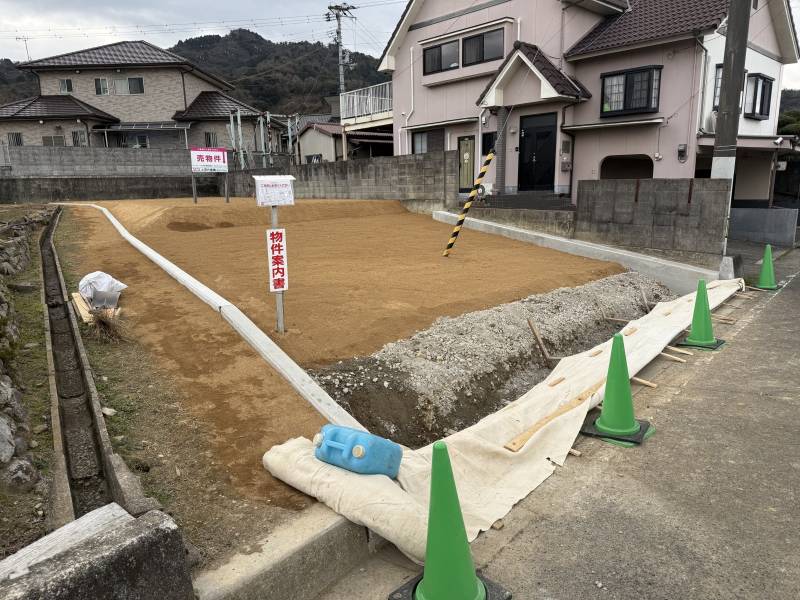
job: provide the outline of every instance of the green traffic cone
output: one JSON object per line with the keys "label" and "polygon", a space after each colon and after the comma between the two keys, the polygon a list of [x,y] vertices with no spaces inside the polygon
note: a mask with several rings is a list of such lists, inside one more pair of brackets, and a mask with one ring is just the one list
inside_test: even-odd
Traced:
{"label": "green traffic cone", "polygon": [[717,348],[722,342],[714,337],[712,321],[705,280],[699,279],[698,284],[695,301],[692,323],[689,335],[681,345],[705,348]]}
{"label": "green traffic cone", "polygon": [[440,440],[433,444],[429,517],[425,563],[423,577],[414,594],[414,600],[486,600],[486,589],[477,576],[472,558],[446,444]]}
{"label": "green traffic cone", "polygon": [[758,283],[755,287],[762,289],[771,290],[777,289],[777,285],[775,279],[771,245],[767,244],[765,247]]}
{"label": "green traffic cone", "polygon": [[637,434],[640,429],[640,424],[634,417],[633,402],[623,336],[617,332],[613,338],[611,353],[607,375],[605,392],[600,416],[595,422],[594,426],[602,434],[621,436],[631,436]]}

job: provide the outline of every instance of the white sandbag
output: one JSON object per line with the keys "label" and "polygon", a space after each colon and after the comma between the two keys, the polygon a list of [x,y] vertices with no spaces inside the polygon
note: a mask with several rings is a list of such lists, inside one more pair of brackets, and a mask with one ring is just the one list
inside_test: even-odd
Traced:
{"label": "white sandbag", "polygon": [[[470,427],[446,438],[468,536],[471,541],[505,515],[554,471],[554,464],[562,465],[577,436],[588,411],[603,401],[604,385],[583,401],[543,425],[517,453],[503,447],[516,437],[602,382],[606,375],[611,345],[610,340],[587,351],[563,359],[547,378],[514,402]],[[397,483],[386,477],[358,475],[315,460],[311,441],[299,438],[269,449],[262,458],[265,468],[276,477],[321,501],[351,521],[368,527],[393,543],[408,556],[418,561],[424,558],[430,476],[431,446],[404,452]],[[690,294],[670,302],[660,303],[647,315],[630,323],[624,339],[629,372],[632,377],[654,359],[691,323],[695,294]],[[712,282],[708,287],[709,305],[714,308],[745,286],[741,279]],[[557,385],[548,385],[564,377]]]}
{"label": "white sandbag", "polygon": [[110,275],[101,271],[97,271],[88,274],[81,279],[79,283],[79,292],[86,302],[94,308],[106,307],[109,308],[114,308],[117,304],[120,293],[129,286],[115,279]]}

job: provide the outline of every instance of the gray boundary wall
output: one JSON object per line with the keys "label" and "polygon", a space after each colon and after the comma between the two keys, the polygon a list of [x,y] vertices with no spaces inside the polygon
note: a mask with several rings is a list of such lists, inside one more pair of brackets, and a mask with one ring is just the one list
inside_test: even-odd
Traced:
{"label": "gray boundary wall", "polygon": [[721,257],[721,249],[724,233],[725,214],[730,190],[730,181],[720,179],[653,179],[627,180],[583,180],[578,183],[577,208],[575,231],[575,239],[635,248],[647,248],[717,255]]}
{"label": "gray boundary wall", "polygon": [[[135,176],[109,177],[41,177],[7,178],[0,176],[0,204],[78,200],[187,197],[192,195],[191,176],[153,176],[149,177]],[[198,193],[203,196],[216,196],[218,192],[216,176],[198,176]]]}
{"label": "gray boundary wall", "polygon": [[187,175],[190,171],[190,158],[189,151],[184,149],[77,147],[44,147],[24,146],[7,148],[10,167],[6,166],[0,172],[0,176],[13,177],[79,177],[96,176],[109,177],[120,176]]}
{"label": "gray boundary wall", "polygon": [[798,216],[798,209],[778,208],[733,208],[731,212],[730,235],[731,239],[773,244],[779,246],[792,247],[795,243]]}
{"label": "gray boundary wall", "polygon": [[[251,196],[255,193],[253,175],[292,175],[297,179],[294,183],[295,197],[299,199],[380,199],[405,201],[411,210],[430,213],[435,210],[456,205],[458,196],[458,159],[456,150],[414,155],[409,155],[296,165],[281,169],[277,167],[230,173],[229,178],[231,196]],[[219,189],[223,190],[223,177],[219,176]]]}

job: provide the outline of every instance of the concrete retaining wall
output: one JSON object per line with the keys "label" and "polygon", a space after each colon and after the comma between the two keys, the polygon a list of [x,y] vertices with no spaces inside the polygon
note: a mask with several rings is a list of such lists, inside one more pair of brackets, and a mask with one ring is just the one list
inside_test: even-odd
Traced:
{"label": "concrete retaining wall", "polygon": [[717,179],[649,179],[645,180],[599,180],[579,182],[575,234],[576,239],[636,248],[648,248],[720,255],[724,231],[725,214],[730,190],[730,181]]}
{"label": "concrete retaining wall", "polygon": [[[123,177],[40,177],[10,178],[0,177],[0,204],[73,200],[148,198],[186,197],[192,195],[191,176],[160,176],[144,177],[125,176]],[[218,196],[217,182],[214,176],[198,177],[198,194],[204,196]]]}
{"label": "concrete retaining wall", "polygon": [[189,151],[184,149],[166,149],[148,148],[144,149],[91,147],[46,147],[25,146],[8,148],[8,160],[11,168],[4,170],[3,176],[20,177],[50,177],[65,176],[78,177],[97,176],[110,177],[130,175],[149,177],[155,175],[187,175],[190,171],[190,160]]}
{"label": "concrete retaining wall", "polygon": [[[456,204],[458,195],[458,165],[457,152],[449,151],[415,155],[410,155],[298,165],[282,169],[276,168],[259,169],[228,174],[231,196],[251,196],[255,193],[253,175],[290,174],[297,178],[294,183],[295,195],[297,199],[386,199],[408,201],[410,210],[417,212],[429,212]],[[223,176],[219,176],[219,186],[222,191]]]}
{"label": "concrete retaining wall", "polygon": [[[685,294],[696,290],[698,279],[714,280],[718,278],[718,272],[712,270],[599,244],[570,239],[511,226],[468,217],[465,222],[465,228],[498,235],[575,255],[618,263],[633,270],[651,276],[665,284],[673,291],[679,294]],[[442,211],[433,212],[433,219],[451,224],[457,223],[458,215]]]}
{"label": "concrete retaining wall", "polygon": [[514,226],[568,238],[574,237],[575,227],[575,212],[566,210],[505,209],[485,208],[479,208],[473,207],[469,214],[475,218]]}
{"label": "concrete retaining wall", "polygon": [[772,244],[779,246],[793,246],[795,242],[798,213],[798,209],[776,208],[733,208],[731,212],[730,233],[730,238],[733,239]]}

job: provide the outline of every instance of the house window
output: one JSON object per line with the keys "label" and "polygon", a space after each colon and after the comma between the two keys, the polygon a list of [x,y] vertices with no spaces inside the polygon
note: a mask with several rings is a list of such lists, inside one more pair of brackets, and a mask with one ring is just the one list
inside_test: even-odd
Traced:
{"label": "house window", "polygon": [[601,116],[611,116],[640,113],[657,112],[659,107],[659,103],[661,72],[662,66],[651,66],[638,69],[620,72],[602,74],[602,99]]}
{"label": "house window", "polygon": [[7,134],[8,144],[10,146],[23,146],[23,136],[21,132],[10,132]]}
{"label": "house window", "polygon": [[107,78],[95,78],[95,92],[97,96],[104,95],[109,95],[109,89],[108,82]]}
{"label": "house window", "polygon": [[424,49],[423,54],[423,74],[426,75],[459,68],[459,43],[458,40]]}
{"label": "house window", "polygon": [[71,79],[59,79],[59,94],[68,94],[73,92],[73,87]]}
{"label": "house window", "polygon": [[52,146],[65,147],[65,137],[62,135],[51,135],[49,136],[42,136],[42,140],[43,146]]}
{"label": "house window", "polygon": [[714,111],[719,109],[723,67],[722,63],[716,66],[714,87],[713,106]]}
{"label": "house window", "polygon": [[444,150],[444,129],[431,129],[431,130],[420,132],[414,132],[412,137],[413,154],[419,154]]}
{"label": "house window", "polygon": [[147,135],[137,134],[135,137],[135,143],[134,148],[149,148],[149,140]]}
{"label": "house window", "polygon": [[482,135],[482,140],[481,151],[484,157],[486,156],[490,150],[496,149],[495,146],[497,138],[497,132],[483,132]]}
{"label": "house window", "polygon": [[212,148],[217,147],[217,132],[205,132],[204,137],[205,147]]}
{"label": "house window", "polygon": [[76,147],[84,147],[88,145],[87,140],[86,131],[81,130],[77,130],[72,132],[72,145]]}
{"label": "house window", "polygon": [[503,58],[504,54],[504,33],[503,29],[498,29],[463,39],[463,65],[466,66],[499,59]]}
{"label": "house window", "polygon": [[113,86],[114,94],[119,95],[129,95],[144,94],[143,78],[139,77],[135,78],[115,78],[113,81]]}
{"label": "house window", "polygon": [[772,90],[774,79],[762,74],[752,74],[747,77],[747,82],[745,94],[745,105],[744,116],[751,119],[764,120],[768,119],[770,114]]}

